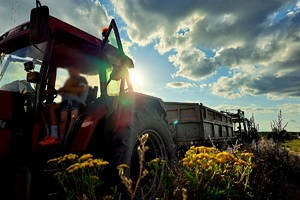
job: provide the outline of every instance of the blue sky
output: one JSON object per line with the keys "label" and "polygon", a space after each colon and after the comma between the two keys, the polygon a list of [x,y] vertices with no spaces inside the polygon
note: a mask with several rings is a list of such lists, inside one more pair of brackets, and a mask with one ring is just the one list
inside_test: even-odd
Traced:
{"label": "blue sky", "polygon": [[[130,71],[137,82],[136,87],[143,93],[159,97],[166,101],[193,102],[200,102],[218,110],[229,110],[233,112],[239,108],[245,110],[247,117],[251,117],[252,112],[255,116],[256,122],[260,124],[260,130],[270,130],[270,121],[276,118],[276,114],[282,109],[285,121],[289,123],[287,130],[294,131],[300,131],[300,106],[299,102],[300,90],[300,1],[279,0],[267,1],[256,0],[248,1],[243,0],[213,1],[189,0],[184,1],[174,0],[167,0],[163,1],[155,0],[148,1],[142,0],[102,0],[98,1],[82,0],[67,0],[62,1],[44,0],[40,2],[49,6],[51,14],[94,35],[99,36],[102,27],[107,26],[111,18],[115,18],[120,30],[126,51],[135,61],[135,69]],[[11,27],[29,19],[30,8],[34,6],[34,1],[20,0],[7,1],[0,0],[1,34]]]}

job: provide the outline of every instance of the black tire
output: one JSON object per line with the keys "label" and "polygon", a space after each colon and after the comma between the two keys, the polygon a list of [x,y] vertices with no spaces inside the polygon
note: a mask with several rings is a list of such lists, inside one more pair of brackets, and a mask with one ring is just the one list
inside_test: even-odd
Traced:
{"label": "black tire", "polygon": [[[163,114],[153,109],[151,110],[147,108],[142,109],[140,108],[133,113],[132,117],[132,121],[127,127],[118,129],[115,132],[112,141],[112,149],[113,165],[126,164],[131,168],[128,172],[128,176],[135,182],[138,178],[139,166],[139,162],[137,150],[139,143],[138,138],[145,133],[149,135],[146,145],[150,148],[145,154],[145,161],[148,162],[155,158],[159,158],[167,161],[167,163],[171,163],[175,157],[175,145],[172,134],[169,129]],[[155,194],[159,191],[162,178],[167,174],[167,165],[162,165],[161,169],[159,169],[159,174],[150,181],[146,179],[142,181],[139,186],[143,188],[144,196],[148,199],[155,198]],[[140,194],[137,194],[137,199],[139,199]]]}

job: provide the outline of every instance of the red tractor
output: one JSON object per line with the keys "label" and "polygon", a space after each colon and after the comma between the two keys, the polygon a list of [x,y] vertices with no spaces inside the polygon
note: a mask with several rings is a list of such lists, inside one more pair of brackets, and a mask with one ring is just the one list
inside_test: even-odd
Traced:
{"label": "red tractor", "polygon": [[[160,99],[134,92],[131,82],[128,69],[133,68],[133,61],[125,55],[115,21],[112,20],[102,39],[93,36],[54,17],[49,15],[49,10],[47,6],[42,6],[37,0],[37,7],[31,10],[30,21],[20,25],[8,31],[0,37],[0,51],[1,55],[0,78],[0,126],[1,187],[1,196],[13,199],[46,199],[55,193],[48,185],[51,175],[47,176],[48,171],[46,161],[51,158],[71,152],[79,154],[87,152],[109,161],[113,167],[124,162],[130,166],[129,176],[134,180],[138,172],[138,157],[136,148],[138,144],[138,137],[145,133],[149,134],[147,145],[150,149],[145,153],[146,161],[159,157],[171,161],[174,157],[175,144],[173,133],[169,130],[167,121],[165,120],[166,114]],[[57,94],[57,85],[59,85],[61,73],[66,66],[73,66],[80,69],[81,74],[86,76],[90,85],[90,91],[87,101],[87,106],[82,109],[64,144],[42,149],[38,145],[46,133],[42,114],[43,109],[55,101]],[[152,186],[148,185],[149,190],[148,197],[151,197]],[[13,83],[14,87],[7,89],[7,85]],[[161,174],[166,173],[162,169]]]}
{"label": "red tractor", "polygon": [[[0,169],[1,176],[0,183],[1,195],[9,199],[57,199],[57,190],[53,181],[53,172],[46,163],[48,159],[72,152],[82,154],[87,152],[109,161],[110,165],[105,177],[108,182],[118,178],[116,166],[123,163],[131,166],[128,175],[134,181],[138,178],[139,170],[139,158],[137,150],[139,143],[138,138],[146,132],[149,136],[146,144],[149,148],[145,155],[145,160],[149,161],[155,158],[159,158],[170,161],[174,159],[176,149],[186,148],[191,145],[205,145],[214,141],[233,141],[237,138],[233,128],[233,117],[225,113],[220,112],[198,103],[164,102],[158,98],[134,92],[129,75],[129,69],[134,67],[132,60],[125,55],[115,21],[113,19],[108,28],[104,30],[102,39],[97,38],[83,31],[49,15],[49,10],[47,6],[42,6],[38,0],[37,5],[31,12],[30,21],[20,25],[4,33],[0,38],[0,51],[1,55],[0,76]],[[45,137],[46,131],[43,115],[45,109],[54,102],[59,102],[56,91],[66,75],[65,68],[71,66],[80,69],[81,74],[85,76],[89,83],[89,94],[86,102],[87,106],[80,109],[80,114],[68,133],[64,144],[45,148],[38,145],[41,140]],[[167,167],[163,166],[150,182],[141,183],[147,199],[153,199],[159,188],[161,178],[166,172]]]}

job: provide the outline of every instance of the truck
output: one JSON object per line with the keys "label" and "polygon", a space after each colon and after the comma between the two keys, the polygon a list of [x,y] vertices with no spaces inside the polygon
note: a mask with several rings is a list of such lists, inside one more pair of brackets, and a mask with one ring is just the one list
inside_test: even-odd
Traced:
{"label": "truck", "polygon": [[[46,163],[48,159],[72,152],[78,154],[89,153],[109,161],[110,165],[107,179],[113,179],[118,177],[116,166],[124,163],[130,166],[128,175],[134,182],[137,178],[139,166],[137,147],[141,135],[148,134],[148,139],[146,144],[149,148],[145,156],[146,162],[158,157],[171,162],[176,159],[176,151],[178,147],[186,145],[199,145],[212,140],[231,140],[235,139],[231,117],[200,104],[194,103],[183,103],[165,102],[159,98],[135,92],[132,86],[129,70],[134,67],[133,61],[124,53],[116,22],[112,19],[107,29],[103,29],[103,37],[99,38],[92,35],[50,15],[49,8],[36,0],[36,7],[31,10],[30,20],[7,31],[0,38],[0,51],[1,55],[0,76],[0,169],[1,176],[0,185],[1,194],[12,199],[57,199],[58,190],[52,183],[52,171]],[[45,148],[38,145],[45,136],[46,132],[42,112],[48,106],[59,101],[57,90],[62,81],[64,69],[69,66],[76,67],[89,81],[89,93],[85,108],[80,109],[80,113],[63,144]],[[147,192],[143,195],[150,200],[158,189],[160,179],[156,178],[152,182],[142,183]],[[161,178],[166,172],[167,168],[162,166],[157,176]]]}

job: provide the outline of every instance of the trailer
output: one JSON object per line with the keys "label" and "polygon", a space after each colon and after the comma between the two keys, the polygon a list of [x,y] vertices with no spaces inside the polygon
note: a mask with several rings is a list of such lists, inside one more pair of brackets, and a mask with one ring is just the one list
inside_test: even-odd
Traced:
{"label": "trailer", "polygon": [[190,144],[195,145],[206,144],[212,141],[236,140],[236,136],[233,131],[233,123],[231,117],[206,106],[201,103],[189,103],[167,102],[163,102],[163,106],[167,113],[166,120],[168,121],[169,127],[175,134],[175,141],[177,145],[188,145]]}

